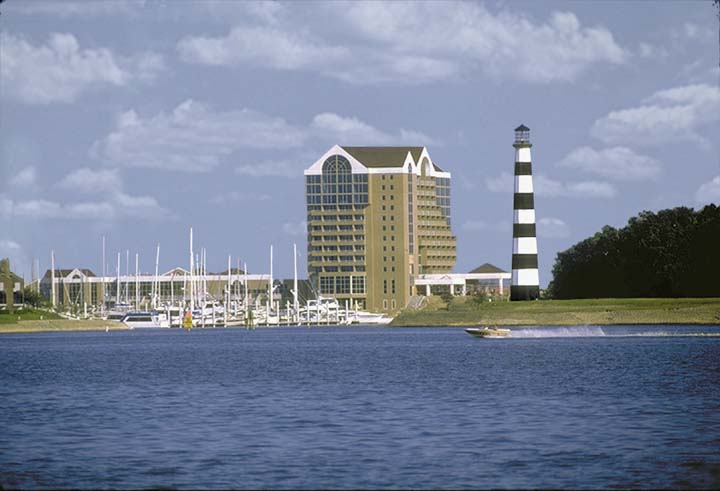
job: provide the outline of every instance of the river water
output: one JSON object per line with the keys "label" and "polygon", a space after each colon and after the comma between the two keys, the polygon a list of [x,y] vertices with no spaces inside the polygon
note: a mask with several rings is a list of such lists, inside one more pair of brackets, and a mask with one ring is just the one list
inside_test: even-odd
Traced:
{"label": "river water", "polygon": [[6,488],[413,488],[720,488],[720,337],[688,334],[720,334],[720,327],[688,326],[613,327],[595,327],[514,329],[510,339],[475,339],[458,328],[314,328],[156,330],[16,334],[0,335],[0,485]]}

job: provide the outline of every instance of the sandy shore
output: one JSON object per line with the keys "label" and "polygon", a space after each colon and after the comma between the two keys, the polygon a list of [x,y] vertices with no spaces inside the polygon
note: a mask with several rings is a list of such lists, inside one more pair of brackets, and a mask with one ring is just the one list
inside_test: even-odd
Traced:
{"label": "sandy shore", "polygon": [[102,331],[107,329],[112,330],[127,330],[128,327],[117,321],[97,319],[81,320],[59,319],[53,320],[22,320],[12,324],[0,324],[0,333],[44,332],[65,331]]}

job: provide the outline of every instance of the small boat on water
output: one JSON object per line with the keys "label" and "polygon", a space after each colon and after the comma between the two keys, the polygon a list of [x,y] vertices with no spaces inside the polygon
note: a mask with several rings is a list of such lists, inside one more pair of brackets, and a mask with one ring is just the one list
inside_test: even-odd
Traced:
{"label": "small boat on water", "polygon": [[498,338],[507,337],[510,332],[510,329],[505,329],[494,327],[482,326],[484,327],[478,327],[466,328],[465,332],[475,337],[486,338]]}
{"label": "small boat on water", "polygon": [[169,328],[170,324],[165,314],[158,312],[129,312],[119,321],[131,328]]}

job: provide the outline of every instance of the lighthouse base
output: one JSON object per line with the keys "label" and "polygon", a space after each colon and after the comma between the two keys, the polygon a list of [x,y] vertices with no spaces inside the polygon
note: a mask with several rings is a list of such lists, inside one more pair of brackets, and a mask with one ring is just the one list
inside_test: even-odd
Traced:
{"label": "lighthouse base", "polygon": [[510,301],[517,301],[536,300],[539,296],[539,286],[524,286],[512,285],[511,288]]}

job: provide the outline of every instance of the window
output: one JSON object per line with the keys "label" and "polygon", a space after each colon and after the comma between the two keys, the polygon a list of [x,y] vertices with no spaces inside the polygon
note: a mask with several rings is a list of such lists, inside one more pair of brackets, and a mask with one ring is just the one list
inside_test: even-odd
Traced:
{"label": "window", "polygon": [[334,293],[334,277],[330,276],[320,276],[320,293],[327,294]]}
{"label": "window", "polygon": [[392,294],[395,294],[396,292],[396,283],[394,279],[393,279],[391,283],[391,286]]}
{"label": "window", "polygon": [[387,280],[383,280],[383,293],[386,294],[387,294]]}
{"label": "window", "polygon": [[391,303],[391,307],[393,310],[396,309],[396,300],[394,299],[392,299]]}
{"label": "window", "polygon": [[340,294],[350,294],[350,276],[339,276],[335,278],[335,293]]}
{"label": "window", "polygon": [[365,294],[365,276],[352,276],[352,294]]}
{"label": "window", "polygon": [[383,299],[383,309],[386,310],[388,309],[388,303],[387,299]]}

